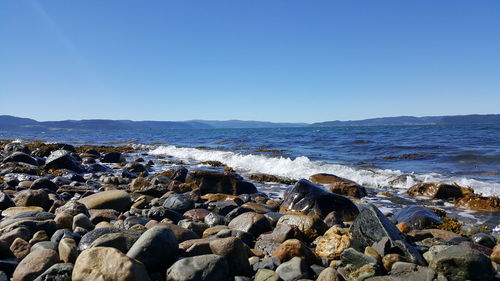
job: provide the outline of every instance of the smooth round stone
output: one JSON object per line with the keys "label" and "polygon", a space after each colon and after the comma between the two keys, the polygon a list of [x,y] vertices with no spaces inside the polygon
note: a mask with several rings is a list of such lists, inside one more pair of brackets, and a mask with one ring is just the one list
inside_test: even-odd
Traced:
{"label": "smooth round stone", "polygon": [[92,223],[89,218],[89,217],[84,214],[79,214],[73,217],[73,221],[72,228],[75,229],[78,227],[81,227],[87,230],[93,230],[95,226]]}
{"label": "smooth round stone", "polygon": [[75,233],[68,229],[60,229],[56,231],[55,231],[53,235],[51,236],[50,241],[54,242],[55,243],[59,243],[61,239],[66,238],[70,238],[76,241],[76,242],[80,241],[81,237],[82,236],[76,233]]}
{"label": "smooth round stone", "polygon": [[164,201],[163,206],[169,209],[182,213],[194,208],[194,203],[193,199],[192,199],[187,196],[183,194],[177,194],[170,196]]}
{"label": "smooth round stone", "polygon": [[135,259],[141,262],[149,269],[155,269],[164,267],[170,264],[174,259],[177,253],[178,247],[178,242],[176,236],[169,228],[159,225],[161,226],[155,226],[143,233],[130,249],[127,253],[127,256]]}
{"label": "smooth round stone", "polygon": [[129,210],[130,206],[132,205],[132,201],[129,194],[123,190],[109,190],[90,195],[79,200],[79,202],[84,204],[88,209],[112,209],[123,212]]}
{"label": "smooth round stone", "polygon": [[167,270],[166,279],[168,281],[183,281],[214,280],[227,280],[229,277],[229,269],[227,264],[223,257],[213,254],[208,254],[185,258],[176,262]]}
{"label": "smooth round stone", "polygon": [[79,248],[79,251],[83,251],[90,247],[91,244],[98,238],[105,234],[110,233],[114,233],[121,232],[123,231],[117,228],[99,228],[91,231],[82,236],[81,240],[80,240],[78,248]]}
{"label": "smooth round stone", "polygon": [[41,178],[32,182],[30,189],[47,189],[52,191],[56,191],[59,187],[59,186],[47,178]]}
{"label": "smooth round stone", "polygon": [[473,242],[489,248],[493,248],[496,244],[496,239],[492,236],[488,234],[484,233],[476,233],[478,234],[474,234],[471,238],[472,243]]}
{"label": "smooth round stone", "polygon": [[30,212],[42,212],[44,211],[42,207],[36,206],[30,206],[26,207],[10,207],[2,211],[2,216],[7,217],[13,216],[21,213]]}
{"label": "smooth round stone", "polygon": [[19,264],[14,271],[12,281],[29,281],[33,280],[54,264],[56,264],[59,260],[57,252],[53,250],[47,249],[37,249],[39,250],[33,251],[24,258]]}
{"label": "smooth round stone", "polygon": [[97,247],[111,247],[119,250],[124,253],[127,253],[133,245],[139,238],[142,235],[138,232],[126,231],[124,232],[110,233],[102,235],[93,242],[90,246],[90,248]]}

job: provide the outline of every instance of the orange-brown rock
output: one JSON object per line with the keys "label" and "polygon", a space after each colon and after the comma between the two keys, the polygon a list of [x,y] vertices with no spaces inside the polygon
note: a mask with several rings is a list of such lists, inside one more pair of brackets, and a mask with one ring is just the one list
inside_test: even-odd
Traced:
{"label": "orange-brown rock", "polygon": [[408,195],[413,196],[421,196],[428,197],[434,199],[443,199],[458,198],[463,196],[462,187],[455,184],[447,184],[439,182],[431,182],[425,183],[417,184],[413,186],[407,191]]}
{"label": "orange-brown rock", "polygon": [[303,242],[297,239],[289,239],[284,242],[279,246],[275,250],[272,255],[279,258],[282,262],[287,261],[295,257],[299,257],[305,260],[307,264],[311,264],[316,261],[316,257],[312,250],[307,247]]}
{"label": "orange-brown rock", "polygon": [[492,261],[493,261],[498,264],[500,264],[500,244],[497,244],[493,249],[493,251],[490,257]]}
{"label": "orange-brown rock", "polygon": [[461,207],[473,210],[487,211],[491,211],[496,212],[500,211],[500,197],[494,196],[488,197],[484,197],[479,195],[473,194],[475,195],[471,195],[455,200],[455,207]]}
{"label": "orange-brown rock", "polygon": [[396,226],[400,232],[405,233],[409,233],[407,232],[411,231],[411,227],[405,222],[400,222],[402,223],[398,223]]}
{"label": "orange-brown rock", "polygon": [[351,180],[336,176],[332,174],[321,173],[313,175],[309,178],[313,183],[326,185],[326,189],[334,193],[354,197],[361,198],[367,195],[366,189],[362,186],[355,182]]}

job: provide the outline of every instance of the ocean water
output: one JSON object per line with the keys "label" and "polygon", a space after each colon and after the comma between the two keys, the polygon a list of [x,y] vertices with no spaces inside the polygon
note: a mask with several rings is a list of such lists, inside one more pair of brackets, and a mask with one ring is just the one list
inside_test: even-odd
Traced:
{"label": "ocean water", "polygon": [[402,192],[414,184],[419,182],[440,181],[468,186],[485,195],[500,195],[500,126],[368,126],[364,127],[237,129],[213,129],[126,131],[96,131],[64,130],[33,132],[0,132],[0,138],[38,139],[51,142],[64,142],[74,144],[133,144],[156,155],[166,155],[184,161],[195,161],[217,160],[233,168],[242,174],[255,173],[265,173],[297,179],[306,178],[315,173],[332,173],[355,181],[368,187],[384,190],[389,189]]}

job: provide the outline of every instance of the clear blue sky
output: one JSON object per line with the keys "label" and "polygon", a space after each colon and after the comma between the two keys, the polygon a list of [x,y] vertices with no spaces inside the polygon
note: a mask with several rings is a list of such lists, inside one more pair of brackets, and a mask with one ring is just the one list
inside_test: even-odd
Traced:
{"label": "clear blue sky", "polygon": [[234,0],[189,1],[83,0],[79,1],[49,0],[1,0],[0,5],[0,113],[43,120],[84,119],[97,118],[143,120],[231,119],[305,122],[359,119],[375,117],[407,115],[417,116],[478,113],[500,113],[500,1],[373,0],[357,1]]}

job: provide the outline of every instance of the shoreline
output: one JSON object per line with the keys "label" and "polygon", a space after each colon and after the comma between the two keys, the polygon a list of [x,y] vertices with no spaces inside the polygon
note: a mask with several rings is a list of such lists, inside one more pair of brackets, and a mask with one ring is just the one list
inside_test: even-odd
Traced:
{"label": "shoreline", "polygon": [[[0,251],[11,263],[10,268],[0,266],[0,270],[23,280],[27,276],[36,277],[61,261],[74,265],[69,276],[78,281],[107,273],[98,271],[106,262],[98,263],[89,268],[88,254],[108,256],[133,264],[135,270],[115,269],[126,276],[140,273],[152,280],[178,280],[183,273],[178,268],[182,262],[189,270],[210,270],[223,280],[250,280],[264,275],[285,278],[288,268],[305,279],[315,279],[322,275],[340,275],[349,280],[362,280],[384,275],[407,276],[433,271],[436,278],[454,275],[436,265],[440,259],[453,258],[430,254],[434,250],[466,252],[483,261],[484,269],[480,276],[496,276],[496,269],[490,269],[484,264],[500,255],[497,232],[491,232],[500,217],[500,202],[497,197],[482,198],[466,187],[442,184],[413,187],[412,195],[367,188],[351,180],[328,174],[315,174],[294,184],[293,180],[266,174],[242,177],[233,168],[213,159],[205,163],[182,163],[175,157],[130,146],[104,146],[33,143],[9,143],[1,140],[2,174],[0,178],[2,219],[0,223],[0,236],[7,240],[6,250]],[[472,216],[490,218],[489,229],[472,221],[463,223],[463,217],[455,217],[461,210],[456,206],[479,209],[484,211],[461,211]],[[371,244],[357,230],[364,220],[375,222],[371,227],[382,231],[385,235],[370,238]],[[25,266],[28,260],[39,258],[39,247],[51,258],[36,260],[44,263],[36,270]],[[373,246],[386,238],[400,246],[392,250]],[[163,252],[155,252],[150,246],[159,240],[171,246]],[[218,265],[212,268],[196,269],[194,263],[209,261]],[[420,265],[417,271],[402,271],[409,263]],[[452,270],[474,275],[465,265]],[[282,198],[276,190],[288,187]],[[145,251],[154,258],[146,258],[141,251]]]}

